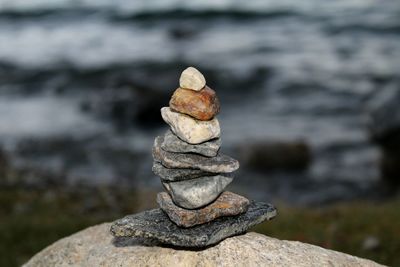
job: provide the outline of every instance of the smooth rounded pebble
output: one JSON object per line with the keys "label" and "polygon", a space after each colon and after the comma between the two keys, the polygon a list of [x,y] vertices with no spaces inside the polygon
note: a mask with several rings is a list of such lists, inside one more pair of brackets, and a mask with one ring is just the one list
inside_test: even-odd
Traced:
{"label": "smooth rounded pebble", "polygon": [[206,81],[202,73],[195,68],[193,67],[187,67],[182,73],[180,77],[179,83],[181,88],[190,89],[196,91],[198,91],[204,88],[206,84]]}
{"label": "smooth rounded pebble", "polygon": [[214,201],[218,197],[228,184],[232,182],[234,176],[215,175],[217,176],[207,176],[188,180],[173,182],[164,182],[162,183],[167,192],[169,193],[173,200],[175,204],[183,208],[190,209],[194,209],[202,207]]}
{"label": "smooth rounded pebble", "polygon": [[206,87],[199,91],[195,91],[187,89],[180,88],[176,89],[171,98],[169,105],[172,110],[185,114],[186,114],[199,120],[210,120],[219,113],[220,109],[220,104],[215,91],[210,88],[206,86]]}

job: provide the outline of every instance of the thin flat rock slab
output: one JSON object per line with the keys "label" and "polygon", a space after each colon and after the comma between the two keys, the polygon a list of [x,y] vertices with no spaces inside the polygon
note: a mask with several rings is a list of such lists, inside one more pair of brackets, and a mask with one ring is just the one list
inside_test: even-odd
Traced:
{"label": "thin flat rock slab", "polygon": [[186,142],[182,140],[177,136],[169,129],[164,136],[164,140],[161,145],[162,149],[168,152],[181,153],[194,153],[202,155],[208,157],[215,157],[220,149],[221,143],[221,139],[219,138],[209,141],[195,145]]}
{"label": "thin flat rock slab", "polygon": [[157,193],[157,202],[162,210],[167,214],[170,219],[180,227],[190,227],[212,221],[217,218],[225,216],[234,216],[246,212],[250,203],[248,199],[244,197],[231,192],[225,191],[211,204],[200,209],[190,210],[184,209],[174,204],[170,195],[164,192]]}
{"label": "thin flat rock slab", "polygon": [[207,205],[212,202],[218,197],[228,184],[232,183],[233,177],[227,175],[223,175],[209,176],[188,180],[167,183],[163,182],[163,186],[172,198],[175,204],[183,208],[188,209],[196,209]]}
{"label": "thin flat rock slab", "polygon": [[166,214],[160,209],[154,209],[127,216],[114,222],[111,227],[111,233],[117,238],[121,237],[144,238],[150,241],[157,241],[162,244],[180,247],[202,248],[216,244],[228,237],[244,233],[253,226],[275,217],[277,213],[275,207],[270,204],[259,202],[251,202],[246,213],[231,217],[221,217],[209,223],[199,225],[189,228],[182,228],[173,223]]}
{"label": "thin flat rock slab", "polygon": [[170,182],[188,180],[206,176],[213,176],[216,174],[214,173],[207,172],[197,169],[172,169],[164,167],[161,163],[155,161],[154,160],[152,169],[153,173],[161,178],[162,182]]}
{"label": "thin flat rock slab", "polygon": [[165,137],[159,136],[155,139],[153,150],[153,157],[156,161],[161,162],[164,166],[168,168],[195,169],[199,169],[207,172],[216,173],[230,173],[237,170],[239,167],[239,162],[236,160],[226,155],[219,153],[216,157],[210,158],[195,154],[188,154],[174,153],[165,151],[160,147]]}

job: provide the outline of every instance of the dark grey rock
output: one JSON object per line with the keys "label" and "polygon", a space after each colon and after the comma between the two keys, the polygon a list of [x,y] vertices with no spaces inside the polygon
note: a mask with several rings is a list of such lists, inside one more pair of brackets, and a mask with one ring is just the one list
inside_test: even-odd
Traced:
{"label": "dark grey rock", "polygon": [[269,220],[275,217],[277,213],[275,208],[270,204],[259,202],[251,202],[247,211],[239,215],[230,217],[220,217],[211,222],[189,228],[181,228],[171,221],[165,213],[160,209],[155,209],[127,216],[114,222],[111,227],[111,233],[116,237],[134,237],[145,238],[149,240],[157,241],[163,244],[181,247],[195,247],[199,248],[209,246],[218,243],[228,237],[246,232],[249,228],[266,220]]}
{"label": "dark grey rock", "polygon": [[161,145],[162,149],[169,152],[182,153],[196,153],[204,156],[211,157],[216,156],[220,148],[221,144],[221,139],[219,138],[206,142],[194,145],[195,144],[190,144],[184,141],[179,138],[169,129],[164,136],[164,140]]}
{"label": "dark grey rock", "polygon": [[175,204],[182,208],[189,209],[196,209],[204,206],[214,201],[218,197],[228,184],[232,183],[233,177],[226,176],[220,175],[214,176],[207,176],[189,180],[179,181],[175,182],[163,183],[163,185],[166,190],[172,198]]}
{"label": "dark grey rock", "polygon": [[244,140],[241,144],[237,145],[238,156],[242,166],[252,169],[263,171],[280,170],[291,170],[295,171],[304,170],[308,168],[312,162],[312,155],[310,146],[302,140],[287,141],[271,140]]}
{"label": "dark grey rock", "polygon": [[205,176],[212,176],[216,174],[214,173],[207,172],[197,169],[170,169],[165,167],[160,163],[154,160],[152,170],[156,175],[160,177],[163,182],[170,182],[177,181],[188,180]]}
{"label": "dark grey rock", "polygon": [[188,169],[186,168],[199,169],[207,172],[218,173],[229,173],[234,171],[239,168],[239,162],[231,157],[224,155],[220,153],[215,157],[211,158],[195,154],[190,154],[175,153],[164,151],[161,147],[164,137],[160,136],[155,139],[153,150],[153,156],[155,160],[162,163],[165,167],[170,168],[177,168]]}
{"label": "dark grey rock", "polygon": [[370,129],[371,136],[379,143],[384,145],[393,146],[393,144],[400,146],[400,88],[394,87],[386,88],[379,93],[367,107],[370,117],[369,125]]}

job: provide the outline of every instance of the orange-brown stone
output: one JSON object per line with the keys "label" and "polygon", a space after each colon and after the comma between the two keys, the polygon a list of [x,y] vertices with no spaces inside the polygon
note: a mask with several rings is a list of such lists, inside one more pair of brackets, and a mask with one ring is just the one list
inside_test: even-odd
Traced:
{"label": "orange-brown stone", "polygon": [[196,91],[188,89],[178,88],[173,94],[169,104],[170,108],[175,111],[191,116],[199,120],[211,120],[214,116],[218,114],[220,107],[219,101],[216,94],[214,90],[213,90],[206,85],[202,90]]}
{"label": "orange-brown stone", "polygon": [[171,196],[164,192],[158,193],[157,198],[157,202],[162,210],[164,211],[173,222],[179,226],[187,228],[197,225],[206,223],[223,216],[234,216],[246,212],[250,203],[248,199],[244,197],[231,192],[225,191],[212,203],[200,209],[192,209],[190,210],[182,208],[173,203]]}

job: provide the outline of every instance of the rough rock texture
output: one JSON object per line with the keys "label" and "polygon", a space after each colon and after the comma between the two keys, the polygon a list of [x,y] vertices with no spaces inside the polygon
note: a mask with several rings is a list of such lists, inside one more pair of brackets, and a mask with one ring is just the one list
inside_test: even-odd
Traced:
{"label": "rough rock texture", "polygon": [[216,174],[214,173],[207,172],[197,169],[170,169],[165,167],[160,163],[154,160],[152,170],[154,174],[160,177],[162,181],[167,182],[179,181],[186,180],[207,176],[212,176]]}
{"label": "rough rock texture", "polygon": [[171,221],[165,213],[160,209],[155,209],[127,216],[114,222],[110,229],[115,237],[138,237],[156,241],[167,245],[171,245],[181,247],[194,247],[199,248],[215,244],[228,237],[245,232],[249,228],[266,220],[273,219],[276,215],[276,209],[270,204],[259,202],[252,202],[249,206],[247,212],[233,217],[220,217],[211,222],[189,228],[181,228]]}
{"label": "rough rock texture", "polygon": [[211,157],[216,156],[220,148],[221,144],[221,139],[219,138],[210,141],[195,145],[187,143],[188,142],[183,141],[176,136],[171,130],[168,130],[164,136],[164,140],[161,145],[162,149],[169,152],[182,153],[196,153],[204,156]]}
{"label": "rough rock texture", "polygon": [[197,120],[187,115],[172,111],[169,107],[163,107],[161,110],[161,114],[164,121],[170,126],[172,131],[181,139],[186,142],[192,144],[199,144],[220,137],[220,126],[217,118],[207,121]]}
{"label": "rough rock texture", "polygon": [[215,91],[210,88],[206,86],[206,87],[199,91],[195,91],[187,89],[180,88],[176,89],[172,96],[170,101],[169,106],[172,110],[189,115],[199,120],[205,121],[211,119],[219,113],[220,109],[220,104]]}
{"label": "rough rock texture", "polygon": [[83,266],[123,267],[150,266],[181,267],[187,266],[210,267],[245,266],[251,267],[260,266],[316,267],[324,266],[341,267],[375,267],[382,266],[374,262],[315,246],[295,241],[288,241],[280,240],[252,232],[226,239],[217,245],[203,250],[185,250],[156,246],[148,246],[136,239],[131,239],[113,243],[113,236],[109,233],[110,223],[104,223],[84,230],[73,235],[60,240],[46,248],[32,258],[24,267],[41,267],[56,266],[60,267]]}
{"label": "rough rock texture", "polygon": [[225,216],[234,216],[246,212],[249,204],[250,203],[248,199],[242,196],[226,191],[221,194],[214,202],[201,209],[189,210],[180,208],[180,207],[174,204],[169,194],[162,192],[157,194],[157,202],[162,210],[166,213],[171,220],[181,227],[191,227],[195,225],[207,223],[217,218]]}
{"label": "rough rock texture", "polygon": [[206,81],[204,77],[201,72],[199,72],[196,68],[192,67],[187,67],[182,73],[180,77],[179,84],[180,82],[180,87],[193,90],[198,91],[205,87],[206,83]]}
{"label": "rough rock texture", "polygon": [[183,208],[190,209],[194,209],[202,207],[212,202],[218,197],[228,184],[232,183],[233,177],[217,175],[215,176],[207,176],[194,179],[167,183],[165,182],[162,183],[167,192],[169,193],[173,200],[175,204]]}
{"label": "rough rock texture", "polygon": [[164,137],[160,136],[155,139],[153,150],[153,156],[155,160],[162,163],[162,165],[168,168],[199,169],[207,172],[218,173],[229,173],[234,171],[239,168],[239,162],[236,160],[230,157],[220,153],[216,157],[210,158],[199,155],[193,154],[184,154],[168,152],[164,151],[161,147]]}

